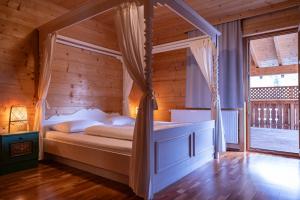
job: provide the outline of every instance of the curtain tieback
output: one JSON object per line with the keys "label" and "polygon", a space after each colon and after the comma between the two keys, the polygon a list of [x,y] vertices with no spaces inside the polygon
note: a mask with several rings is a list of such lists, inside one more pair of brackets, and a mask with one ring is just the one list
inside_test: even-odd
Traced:
{"label": "curtain tieback", "polygon": [[158,106],[157,101],[155,96],[155,92],[153,90],[152,95],[152,100],[153,108],[154,110],[158,110]]}
{"label": "curtain tieback", "polygon": [[144,97],[148,97],[149,98],[150,96],[152,103],[152,105],[154,110],[158,110],[158,106],[156,98],[154,94],[154,90],[152,93],[148,92],[145,92],[143,96]]}
{"label": "curtain tieback", "polygon": [[37,101],[36,106],[37,107],[42,106],[44,103],[46,107],[48,109],[52,108],[50,106],[50,105],[47,100],[45,100],[41,99]]}

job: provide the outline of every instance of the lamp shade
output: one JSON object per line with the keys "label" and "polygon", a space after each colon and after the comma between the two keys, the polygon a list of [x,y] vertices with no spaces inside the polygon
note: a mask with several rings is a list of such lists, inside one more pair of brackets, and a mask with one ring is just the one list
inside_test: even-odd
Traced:
{"label": "lamp shade", "polygon": [[28,122],[27,109],[25,106],[21,106],[20,105],[16,106],[12,106],[10,111],[9,122],[8,130],[9,134],[11,132],[28,131]]}
{"label": "lamp shade", "polygon": [[12,106],[11,108],[10,117],[10,121],[12,122],[23,121],[27,121],[28,117],[27,119],[27,110],[25,106]]}

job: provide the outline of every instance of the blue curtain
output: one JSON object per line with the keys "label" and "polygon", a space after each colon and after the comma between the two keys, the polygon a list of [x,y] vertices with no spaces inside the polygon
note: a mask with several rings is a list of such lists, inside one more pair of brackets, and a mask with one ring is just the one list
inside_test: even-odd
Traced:
{"label": "blue curtain", "polygon": [[218,25],[217,24],[217,28],[222,34],[219,39],[219,88],[221,103],[221,108],[242,108],[244,103],[243,72],[243,53],[242,34],[241,21],[240,20],[232,22]]}

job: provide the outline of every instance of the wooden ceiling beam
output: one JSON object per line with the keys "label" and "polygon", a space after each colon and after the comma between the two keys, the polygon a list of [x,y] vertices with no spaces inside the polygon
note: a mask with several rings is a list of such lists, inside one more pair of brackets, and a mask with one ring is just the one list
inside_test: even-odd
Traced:
{"label": "wooden ceiling beam", "polygon": [[294,73],[298,73],[298,66],[296,65],[287,65],[283,66],[269,67],[259,68],[253,65],[251,67],[250,75],[253,76],[257,76],[272,75],[287,74]]}
{"label": "wooden ceiling beam", "polygon": [[260,67],[256,54],[255,49],[252,42],[251,44],[250,42],[250,51],[252,58],[254,62],[257,67]]}
{"label": "wooden ceiling beam", "polygon": [[283,65],[282,60],[281,54],[280,51],[280,47],[278,41],[278,36],[274,36],[273,39],[274,43],[274,47],[275,49],[278,62],[279,67],[280,66]]}

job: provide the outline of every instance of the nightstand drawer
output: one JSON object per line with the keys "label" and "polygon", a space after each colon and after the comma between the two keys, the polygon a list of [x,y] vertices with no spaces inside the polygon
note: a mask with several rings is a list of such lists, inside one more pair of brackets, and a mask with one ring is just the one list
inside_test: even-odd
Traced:
{"label": "nightstand drawer", "polygon": [[19,134],[9,135],[2,137],[2,155],[0,159],[1,163],[6,165],[9,164],[17,162],[22,161],[37,159],[38,157],[38,134],[36,133],[27,133],[25,134]]}

